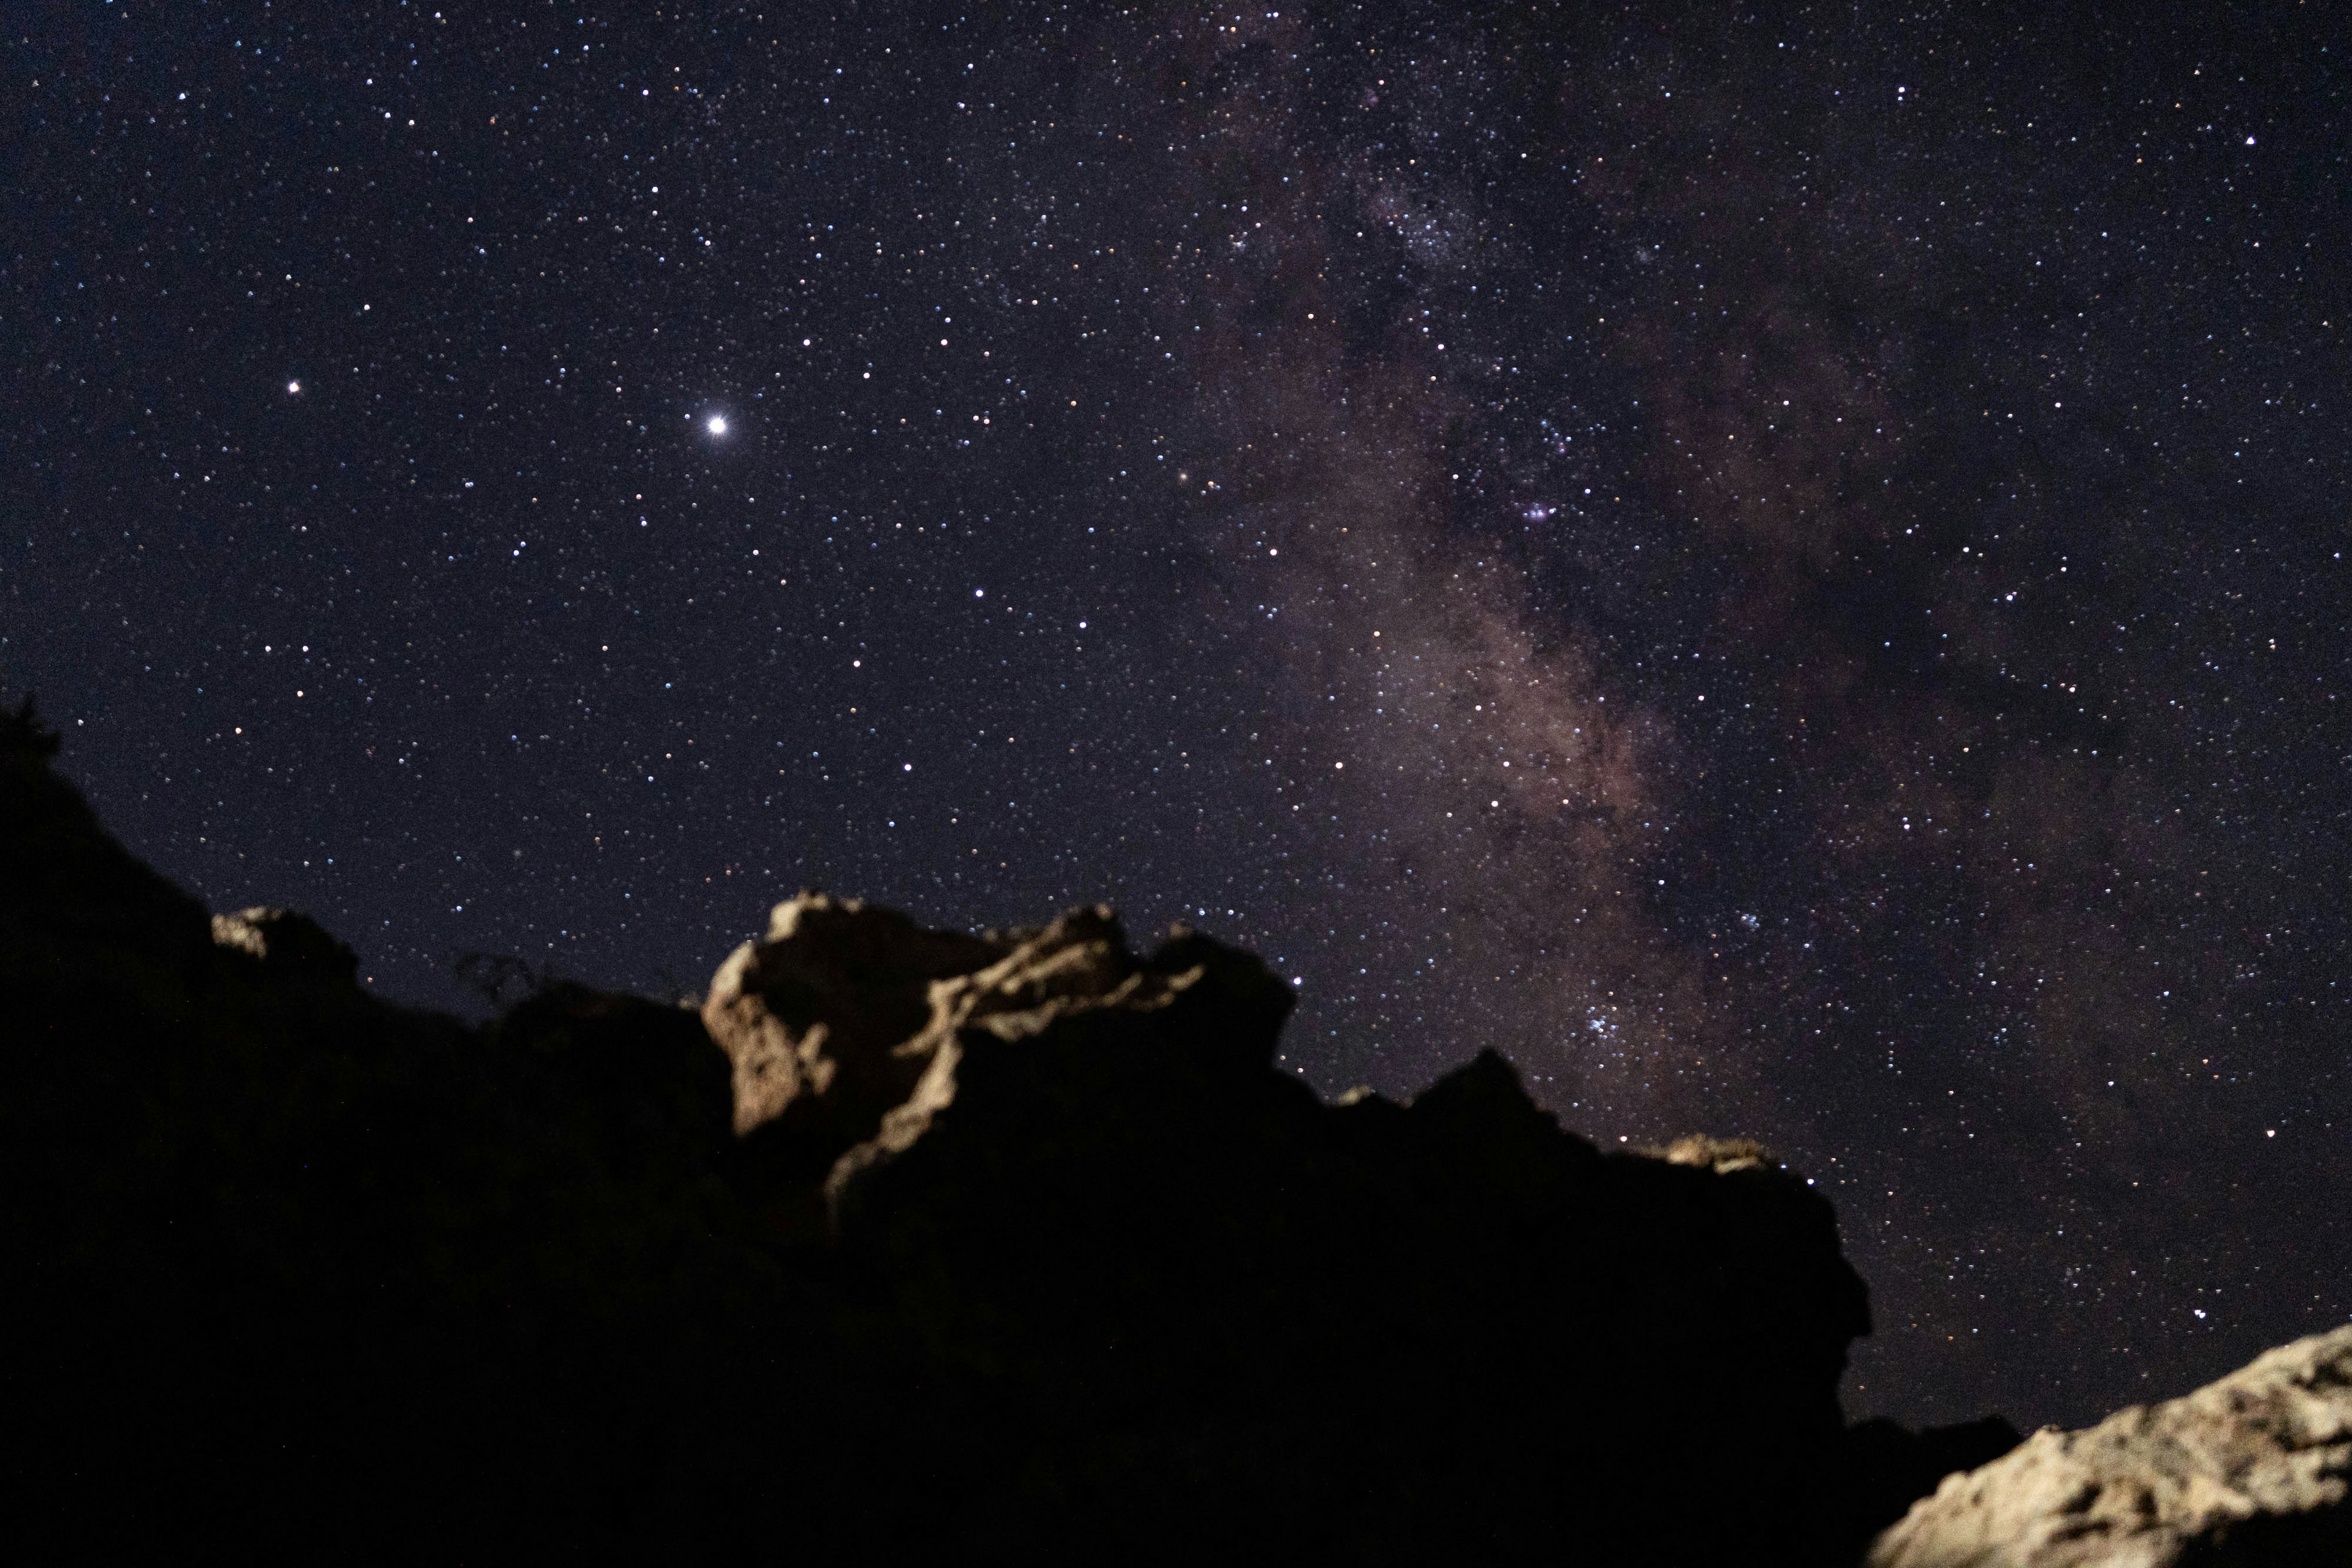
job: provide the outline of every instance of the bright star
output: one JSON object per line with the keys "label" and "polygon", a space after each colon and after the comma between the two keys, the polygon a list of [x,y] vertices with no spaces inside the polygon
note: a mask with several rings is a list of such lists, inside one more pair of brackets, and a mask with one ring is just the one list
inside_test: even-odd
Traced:
{"label": "bright star", "polygon": [[288,394],[299,394],[301,389],[299,381],[289,381],[287,387]]}
{"label": "bright star", "polygon": [[713,416],[709,419],[707,428],[712,436],[723,436],[727,430],[727,423],[724,417],[719,416]]}

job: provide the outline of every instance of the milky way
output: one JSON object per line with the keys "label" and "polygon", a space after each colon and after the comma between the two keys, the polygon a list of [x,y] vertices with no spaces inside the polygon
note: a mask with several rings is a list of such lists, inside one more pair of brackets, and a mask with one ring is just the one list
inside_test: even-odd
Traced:
{"label": "milky way", "polygon": [[1007,16],[543,11],[305,23],[231,8],[187,27],[138,5],[60,18],[9,67],[34,133],[9,279],[22,352],[0,658],[68,733],[67,764],[132,847],[214,902],[310,908],[360,948],[386,994],[456,1005],[452,954],[496,952],[614,984],[690,990],[775,898],[816,884],[976,926],[1107,899],[1144,930],[1181,918],[1257,948],[1299,985],[1283,1062],[1322,1089],[1411,1090],[1492,1044],[1568,1125],[1613,1147],[1696,1128],[1762,1136],[1831,1192],[1879,1318],[1847,1391],[1854,1414],[2072,1421],[2193,1384],[2352,1310],[2341,1177],[2346,872],[2344,89],[2329,41],[2287,29],[2179,34],[2059,14],[2001,31],[1947,13],[1437,7],[1024,10]]}

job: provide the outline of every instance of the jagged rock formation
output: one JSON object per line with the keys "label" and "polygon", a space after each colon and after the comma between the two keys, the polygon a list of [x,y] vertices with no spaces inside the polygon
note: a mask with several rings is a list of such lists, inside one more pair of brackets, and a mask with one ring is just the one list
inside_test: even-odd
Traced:
{"label": "jagged rock formation", "polygon": [[256,906],[233,913],[214,914],[210,922],[215,945],[243,952],[275,974],[289,977],[303,975],[328,986],[351,986],[357,979],[357,956],[306,915],[280,909]]}
{"label": "jagged rock formation", "polygon": [[935,981],[971,973],[1003,957],[1006,944],[992,937],[924,931],[900,913],[805,893],[774,909],[767,941],[745,944],[721,964],[702,1011],[703,1019],[733,1064],[734,1130],[740,1136],[791,1112],[794,1140],[837,1152],[855,1135],[834,1129],[873,1129],[887,1110],[903,1101],[922,1073],[927,1058],[901,1047],[916,1037],[930,1016],[929,987]]}
{"label": "jagged rock formation", "polygon": [[[899,916],[807,894],[776,909],[767,942],[746,945],[721,968],[703,1016],[736,1065],[736,1125],[768,1179],[782,1235],[800,1235],[824,1213],[845,1252],[891,1282],[898,1317],[1033,1436],[1018,1509],[1064,1524],[1076,1544],[1110,1528],[1090,1500],[1198,1535],[1197,1498],[1223,1491],[1252,1531],[1311,1498],[1323,1519],[1301,1544],[1440,1554],[1459,1546],[1450,1500],[1487,1496],[1490,1521],[1523,1547],[1587,1531],[1596,1498],[1645,1516],[1666,1556],[1751,1535],[1793,1479],[1792,1463],[1840,1432],[1833,1391],[1847,1341],[1868,1326],[1861,1285],[1838,1258],[1827,1204],[1751,1145],[1688,1141],[1665,1159],[1608,1157],[1559,1130],[1490,1053],[1403,1108],[1371,1096],[1328,1108],[1271,1065],[1288,994],[1255,960],[1182,930],[1145,960],[1132,955],[1108,910],[1075,910],[1043,930],[970,937],[919,931]],[[1692,1465],[1715,1476],[1715,1509],[1665,1523]],[[1141,1410],[1159,1429],[1123,1436],[1160,1450],[1148,1467],[1100,1442]],[[1652,1398],[1665,1364],[1679,1363],[1688,1405]],[[1753,1414],[1769,1413],[1783,1445],[1756,1444]]]}
{"label": "jagged rock formation", "polygon": [[40,1556],[147,1557],[193,1542],[260,1557],[1013,1557],[1816,1563],[1828,1561],[1928,1484],[1937,1447],[1899,1434],[1909,1479],[1871,1480],[1834,1398],[1847,1342],[1869,1325],[1825,1200],[1753,1145],[1696,1139],[1659,1154],[1603,1153],[1559,1129],[1489,1053],[1402,1105],[1369,1094],[1328,1106],[1272,1062],[1288,992],[1252,956],[1182,930],[1139,957],[1102,909],[1012,932],[928,932],[888,912],[806,894],[723,966],[701,1013],[551,984],[483,1028],[382,1004],[355,985],[349,952],[306,919],[268,910],[215,918],[123,852],[47,764],[56,744],[26,712],[0,715],[0,1002],[9,1018],[0,1144],[13,1201],[0,1241],[20,1322],[9,1407],[35,1444],[11,1531]]}
{"label": "jagged rock formation", "polygon": [[774,1203],[772,1216],[793,1234],[815,1215],[820,1192],[837,1227],[839,1204],[864,1173],[909,1148],[956,1098],[969,1028],[996,1042],[1030,1038],[1064,1018],[1102,1009],[1120,1016],[1113,1031],[1133,1036],[1138,1019],[1174,1008],[1173,1026],[1252,1076],[1270,1066],[1276,1036],[1292,1003],[1283,986],[1253,960],[1181,928],[1146,963],[1136,960],[1108,908],[1073,910],[1044,929],[971,934],[925,931],[897,912],[806,892],[773,909],[766,941],[745,943],[719,967],[701,1015],[733,1066],[734,1125]]}
{"label": "jagged rock formation", "polygon": [[2123,1410],[2086,1431],[2042,1429],[1997,1462],[1948,1478],[1873,1544],[1869,1568],[2151,1568],[2352,1564],[2352,1325],[2272,1350],[2238,1372],[2179,1399]]}

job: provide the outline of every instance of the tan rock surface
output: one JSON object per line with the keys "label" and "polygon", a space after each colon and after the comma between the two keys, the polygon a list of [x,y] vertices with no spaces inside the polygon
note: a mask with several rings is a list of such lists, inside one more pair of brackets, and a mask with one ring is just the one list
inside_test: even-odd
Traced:
{"label": "tan rock surface", "polygon": [[300,973],[323,982],[351,983],[357,973],[356,955],[310,917],[297,911],[257,905],[232,913],[217,913],[211,915],[211,933],[215,946],[242,953],[264,964],[273,974]]}
{"label": "tan rock surface", "polygon": [[1873,1544],[1868,1568],[2172,1568],[2189,1564],[2329,1568],[2352,1563],[2352,1325],[2272,1350],[2238,1372],[2178,1400],[2126,1409],[2084,1431],[2042,1430],[2000,1460],[1947,1479]]}
{"label": "tan rock surface", "polygon": [[1059,1018],[1097,1010],[1154,1011],[1202,981],[1207,970],[1200,964],[1171,974],[1139,966],[1109,907],[1070,910],[1042,931],[1024,934],[1005,955],[982,970],[932,981],[927,992],[930,1016],[919,1033],[893,1049],[894,1059],[922,1064],[921,1075],[906,1099],[883,1115],[875,1136],[843,1153],[825,1183],[830,1204],[864,1171],[914,1144],[938,1113],[954,1102],[963,1052],[957,1037],[966,1027],[982,1028],[996,1040],[1013,1041],[1040,1034]]}
{"label": "tan rock surface", "polygon": [[835,1141],[844,1144],[869,1136],[885,1110],[903,1101],[925,1070],[928,1050],[914,1044],[930,1016],[929,983],[981,969],[1003,958],[1010,943],[963,933],[925,930],[899,912],[805,891],[774,907],[766,940],[742,944],[719,968],[702,1011],[705,1025],[733,1064],[737,1133],[741,1136],[800,1106],[800,1115],[839,1126]]}

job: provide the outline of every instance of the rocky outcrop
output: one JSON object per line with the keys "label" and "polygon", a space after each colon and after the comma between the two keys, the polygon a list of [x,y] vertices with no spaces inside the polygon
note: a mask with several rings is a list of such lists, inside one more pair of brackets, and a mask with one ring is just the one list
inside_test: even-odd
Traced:
{"label": "rocky outcrop", "polygon": [[806,891],[772,910],[766,940],[743,944],[720,965],[701,1012],[705,1024],[733,1066],[734,1131],[749,1145],[744,1163],[780,1202],[773,1211],[781,1224],[809,1214],[820,1194],[837,1226],[839,1204],[861,1175],[910,1147],[957,1096],[968,1029],[994,1043],[1026,1039],[1076,1016],[1100,1011],[1117,1016],[1114,1032],[1169,1008],[1202,1039],[1214,1038],[1250,1073],[1269,1068],[1275,1037],[1291,1004],[1287,991],[1255,961],[1180,928],[1148,962],[1136,959],[1108,907],[1073,910],[1044,928],[969,934],[922,930],[899,913]]}
{"label": "rocky outcrop", "polygon": [[[779,1240],[823,1234],[887,1300],[934,1369],[1022,1439],[1022,1466],[988,1500],[1006,1530],[1049,1531],[1073,1553],[1089,1542],[1185,1540],[1200,1550],[1419,1557],[1455,1552],[1465,1513],[1499,1556],[1541,1556],[1570,1537],[1678,1562],[1790,1535],[1786,1500],[1843,1427],[1833,1393],[1849,1340],[1868,1328],[1863,1287],[1840,1258],[1827,1203],[1753,1143],[1688,1139],[1662,1155],[1603,1155],[1534,1106],[1505,1062],[1488,1052],[1403,1106],[1370,1095],[1328,1107],[1273,1063],[1288,992],[1257,960],[1185,930],[1139,958],[1107,909],[1074,910],[1043,929],[968,938],[917,931],[900,918],[804,894],[721,969],[704,1016],[736,1064],[735,1115],[758,1207]],[[1706,1508],[1677,1505],[1694,1473],[1710,1477]]]}
{"label": "rocky outcrop", "polygon": [[[1364,1093],[1328,1105],[1274,1059],[1289,991],[1254,957],[1183,929],[1139,954],[1107,910],[1076,910],[1041,928],[961,934],[815,893],[792,900],[722,967],[699,1013],[533,976],[533,993],[482,1027],[383,1004],[356,984],[349,951],[304,917],[264,909],[215,918],[121,850],[48,763],[56,744],[26,712],[0,713],[0,1005],[7,1019],[0,1133],[14,1425],[40,1437],[18,1470],[12,1535],[37,1557],[149,1558],[200,1542],[258,1558],[1040,1558],[1810,1563],[1905,1501],[1853,1468],[1834,1389],[1868,1307],[1820,1194],[1752,1143],[1695,1139],[1654,1153],[1604,1152],[1560,1128],[1486,1052],[1404,1102]],[[1902,1434],[1885,1472],[1916,1491],[1937,1459]]]}
{"label": "rocky outcrop", "polygon": [[809,1159],[828,1159],[877,1127],[883,1112],[906,1100],[928,1062],[914,1045],[930,1014],[929,987],[933,982],[971,973],[1004,955],[1003,941],[921,929],[902,914],[816,893],[804,893],[774,908],[766,941],[744,943],[719,966],[702,1010],[703,1021],[733,1066],[734,1131],[742,1136],[782,1120],[785,1125],[767,1137],[806,1145]]}
{"label": "rocky outcrop", "polygon": [[328,985],[352,986],[357,978],[357,956],[308,916],[278,908],[254,907],[233,913],[220,913],[211,916],[211,931],[215,945],[244,953],[278,975],[305,977]]}
{"label": "rocky outcrop", "polygon": [[2352,1325],[2271,1350],[2240,1371],[2179,1399],[2124,1410],[2086,1431],[2041,1430],[1999,1461],[1948,1479],[1874,1543],[1867,1559],[1870,1568],[2172,1568],[2176,1565],[2318,1565],[2352,1562]]}

